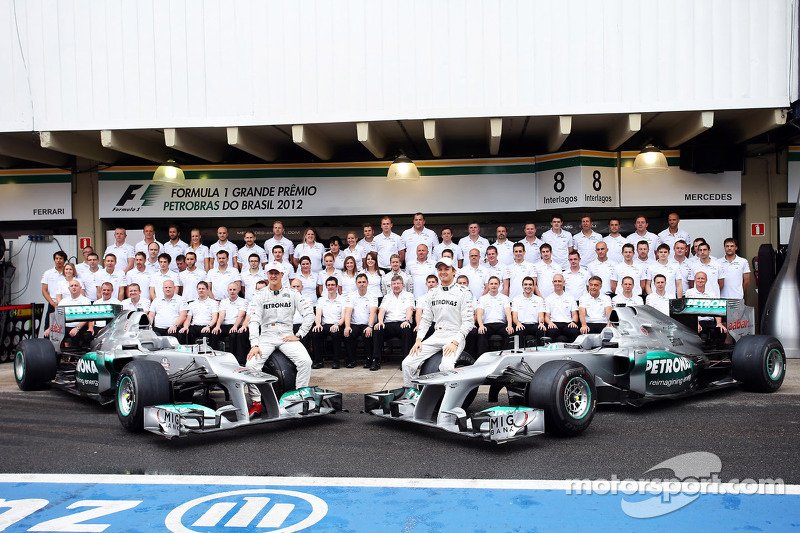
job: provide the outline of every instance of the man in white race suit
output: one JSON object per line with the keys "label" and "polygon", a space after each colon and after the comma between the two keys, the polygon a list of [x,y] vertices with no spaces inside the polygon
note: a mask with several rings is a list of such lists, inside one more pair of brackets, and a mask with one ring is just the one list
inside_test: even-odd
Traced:
{"label": "man in white race suit", "polygon": [[[443,355],[439,371],[452,370],[458,357],[464,348],[467,335],[474,325],[473,294],[468,288],[458,284],[454,280],[455,267],[452,259],[445,257],[436,262],[437,273],[441,284],[430,290],[423,310],[422,319],[417,332],[417,338],[408,355],[402,363],[404,386],[410,387],[420,364],[442,349]],[[435,325],[434,332],[431,336],[423,340],[432,323]]]}
{"label": "man in white race suit", "polygon": [[[300,341],[310,330],[314,323],[313,307],[307,302],[303,300],[299,292],[289,287],[282,287],[284,268],[281,263],[270,263],[268,267],[268,287],[257,291],[249,304],[248,313],[250,317],[249,328],[249,339],[252,347],[247,355],[246,368],[261,372],[263,366],[274,350],[278,349],[297,367],[296,387],[300,388],[308,386],[312,361],[306,349]],[[261,412],[260,394],[256,387],[250,387],[253,404],[250,410],[251,416]],[[295,311],[299,311],[302,317],[302,323],[296,336],[293,331],[293,320]]]}

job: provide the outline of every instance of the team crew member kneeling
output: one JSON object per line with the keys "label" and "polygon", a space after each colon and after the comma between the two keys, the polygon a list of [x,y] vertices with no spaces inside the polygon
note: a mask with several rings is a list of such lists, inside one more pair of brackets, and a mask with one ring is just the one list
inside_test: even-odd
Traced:
{"label": "team crew member kneeling", "polygon": [[[453,260],[449,258],[441,258],[436,265],[440,286],[431,289],[423,310],[422,319],[417,332],[417,338],[408,355],[402,363],[404,386],[410,387],[419,365],[441,349],[443,354],[439,370],[450,370],[454,368],[456,360],[464,348],[466,337],[474,325],[474,316],[472,294],[468,287],[455,283],[454,278],[455,270]],[[424,340],[425,334],[433,322],[436,330],[431,336]]]}
{"label": "team crew member kneeling", "polygon": [[[252,370],[261,371],[266,361],[275,349],[279,349],[296,367],[296,388],[307,387],[310,379],[311,359],[306,349],[300,341],[310,330],[314,322],[313,308],[303,301],[299,292],[288,287],[281,286],[284,269],[283,264],[273,263],[268,266],[268,287],[257,291],[248,307],[249,323],[249,339],[252,347],[248,353],[246,367]],[[251,416],[261,412],[261,397],[257,387],[250,387],[252,402],[250,412]],[[293,332],[293,319],[295,311],[300,311],[303,320],[296,336]]]}

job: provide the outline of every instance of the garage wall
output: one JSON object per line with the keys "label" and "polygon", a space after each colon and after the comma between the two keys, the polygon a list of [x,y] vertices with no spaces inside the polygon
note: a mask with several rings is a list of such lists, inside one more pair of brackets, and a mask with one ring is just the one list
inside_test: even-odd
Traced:
{"label": "garage wall", "polygon": [[0,3],[0,69],[8,76],[0,87],[0,131],[25,131],[284,124],[454,117],[479,117],[784,107],[797,98],[797,0],[664,0],[644,3],[638,0],[504,1],[457,0],[434,2],[427,0],[272,1],[32,0]]}

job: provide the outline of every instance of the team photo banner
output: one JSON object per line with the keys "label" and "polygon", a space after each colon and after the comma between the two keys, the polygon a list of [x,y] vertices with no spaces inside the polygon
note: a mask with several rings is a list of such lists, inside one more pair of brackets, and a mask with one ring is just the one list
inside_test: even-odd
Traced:
{"label": "team photo banner", "polygon": [[284,166],[219,169],[184,168],[187,179],[184,187],[156,184],[151,181],[154,168],[101,171],[99,181],[99,210],[101,218],[191,218],[201,216],[240,217],[244,218],[379,214],[399,214],[420,211],[427,213],[518,211],[533,211],[536,205],[534,159],[516,159],[482,164],[471,161],[418,163],[422,178],[416,182],[386,182],[387,164],[344,165]]}

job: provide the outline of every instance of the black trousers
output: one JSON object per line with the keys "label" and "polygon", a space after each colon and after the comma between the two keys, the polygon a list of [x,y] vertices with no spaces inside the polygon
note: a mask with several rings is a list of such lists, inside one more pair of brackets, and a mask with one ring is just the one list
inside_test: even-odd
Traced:
{"label": "black trousers", "polygon": [[342,326],[335,332],[331,331],[331,324],[322,325],[322,331],[316,332],[312,331],[311,335],[312,339],[312,344],[314,348],[313,359],[314,362],[322,363],[325,355],[323,347],[324,345],[324,339],[330,337],[333,345],[332,354],[332,361],[337,364],[340,360],[340,346],[343,336]]}
{"label": "black trousers", "polygon": [[244,333],[231,333],[232,325],[226,325],[222,324],[221,329],[220,340],[228,339],[229,350],[236,358],[238,362],[243,366],[246,362],[246,356],[250,349],[249,333],[246,329]]}
{"label": "black trousers", "polygon": [[548,328],[546,332],[542,335],[552,338],[554,342],[566,342],[570,343],[574,341],[580,333],[579,327],[571,328],[567,322],[555,322],[556,328]]}
{"label": "black trousers", "polygon": [[505,328],[508,326],[504,323],[484,323],[486,330],[484,334],[478,333],[477,336],[477,357],[488,351],[489,338],[493,335],[498,335],[502,337],[503,346],[505,347],[508,339],[508,335]]}
{"label": "black trousers", "polygon": [[547,334],[539,328],[539,323],[522,324],[526,328],[520,331],[516,331],[512,334],[520,336],[520,346],[525,347],[529,341],[533,341],[535,346],[539,346],[542,335],[543,336]]}
{"label": "black trousers", "polygon": [[175,333],[168,333],[168,328],[164,328],[152,327],[153,331],[157,334],[161,336],[171,336],[177,339],[180,344],[186,344],[188,341],[185,334],[177,332],[180,328],[176,329]]}
{"label": "black trousers", "polygon": [[[346,350],[346,363],[356,362],[356,355],[355,355],[358,339],[363,337],[364,341],[364,347],[365,357],[368,362],[371,362],[373,358],[373,345],[374,341],[373,337],[367,338],[363,335],[368,326],[365,324],[351,324],[351,332],[348,337],[344,337]],[[375,332],[373,330],[373,336]]]}
{"label": "black trousers", "polygon": [[412,327],[405,328],[401,328],[402,322],[385,322],[385,327],[379,330],[374,330],[373,337],[374,341],[373,346],[373,357],[378,358],[383,358],[383,347],[384,341],[394,338],[400,338],[402,345],[402,353],[407,356],[413,343],[414,333]]}
{"label": "black trousers", "polygon": [[607,322],[598,323],[592,322],[587,322],[587,326],[589,327],[589,333],[601,333],[603,329],[607,324]]}
{"label": "black trousers", "polygon": [[217,348],[219,340],[219,335],[210,332],[206,333],[202,333],[201,330],[208,326],[200,325],[190,325],[188,332],[188,344],[195,344],[199,339],[205,338],[208,345],[213,348]]}

